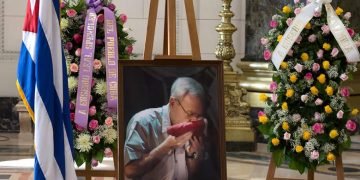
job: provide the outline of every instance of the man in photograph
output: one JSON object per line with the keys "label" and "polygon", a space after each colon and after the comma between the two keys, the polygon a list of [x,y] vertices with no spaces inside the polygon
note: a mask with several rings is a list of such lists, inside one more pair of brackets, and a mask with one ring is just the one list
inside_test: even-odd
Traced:
{"label": "man in photograph", "polygon": [[158,108],[153,108],[144,110],[134,115],[131,119],[127,127],[126,138],[124,147],[125,169],[125,177],[131,179],[178,180],[197,179],[203,160],[206,159],[206,154],[204,140],[206,133],[206,126],[203,128],[204,132],[200,134],[193,131],[187,132],[178,136],[169,135],[166,130],[171,126],[182,123],[197,121],[207,121],[203,116],[205,109],[205,92],[201,84],[189,77],[178,78],[171,86],[171,92],[168,104]]}

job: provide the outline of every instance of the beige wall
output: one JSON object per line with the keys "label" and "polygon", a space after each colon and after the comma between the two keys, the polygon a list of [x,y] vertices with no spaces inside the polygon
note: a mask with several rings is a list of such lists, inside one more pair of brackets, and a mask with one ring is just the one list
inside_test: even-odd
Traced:
{"label": "beige wall", "polygon": [[[0,0],[0,96],[18,96],[15,85],[16,77],[16,70],[18,58],[18,54],[21,42],[22,27],[26,4],[26,0]],[[214,52],[217,42],[218,35],[214,28],[220,23],[220,18],[218,14],[221,9],[222,0],[194,0],[195,13],[197,22],[202,58],[211,60],[216,59]],[[137,59],[141,59],[144,48],[148,12],[150,0],[113,0],[120,12],[127,14],[129,19],[126,27],[132,29],[130,33],[137,41],[135,46],[134,52],[140,55]],[[233,0],[232,5],[232,10],[235,14],[232,22],[239,30],[233,34],[234,46],[237,52],[235,59],[238,61],[243,57],[245,49],[245,0]],[[178,6],[177,17],[178,18],[177,25],[177,54],[190,54],[191,50],[190,46],[183,0],[175,0]],[[154,53],[158,54],[162,52],[162,40],[164,17],[164,4],[165,0],[159,0],[159,8],[157,25],[154,48]]]}

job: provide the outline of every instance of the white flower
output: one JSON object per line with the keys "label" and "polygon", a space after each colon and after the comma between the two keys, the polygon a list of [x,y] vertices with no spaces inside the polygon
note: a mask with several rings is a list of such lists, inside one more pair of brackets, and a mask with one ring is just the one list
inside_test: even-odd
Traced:
{"label": "white flower", "polygon": [[326,143],[325,144],[321,149],[326,153],[333,151],[336,147],[334,144]]}
{"label": "white flower", "polygon": [[337,117],[338,119],[342,119],[343,117],[344,112],[341,110],[339,112],[338,110]]}
{"label": "white flower", "polygon": [[331,56],[334,57],[336,57],[338,55],[339,51],[337,48],[333,48],[332,53],[331,51]]}
{"label": "white flower", "polygon": [[311,154],[310,159],[315,160],[317,160],[319,157],[319,152],[315,150],[311,152]]}
{"label": "white flower", "polygon": [[300,0],[294,0],[294,4],[296,4],[300,2]]}
{"label": "white flower", "polygon": [[323,104],[323,100],[319,98],[317,98],[315,102],[316,105],[318,106]]}
{"label": "white flower", "polygon": [[77,78],[76,78],[72,76],[71,76],[69,77],[68,78],[68,84],[69,90],[70,92],[74,92],[76,90],[78,82]]}
{"label": "white flower", "polygon": [[269,43],[269,39],[267,38],[261,38],[261,44],[264,45],[268,44]]}
{"label": "white flower", "polygon": [[93,144],[91,140],[91,136],[88,134],[83,134],[85,133],[81,134],[80,134],[76,140],[75,144],[75,148],[79,150],[81,152],[89,152],[91,149]]}
{"label": "white flower", "polygon": [[297,72],[300,73],[303,71],[303,65],[299,64],[296,64],[295,67],[294,67]]}
{"label": "white flower", "polygon": [[302,95],[301,97],[301,101],[305,103],[308,101],[309,96],[305,94],[306,95]]}
{"label": "white flower", "polygon": [[95,89],[95,93],[96,93],[102,96],[106,95],[106,92],[107,88],[106,90],[107,85],[105,81],[101,80],[100,79],[97,83],[96,81]]}
{"label": "white flower", "polygon": [[105,143],[112,144],[117,138],[117,134],[116,130],[112,128],[107,128],[109,129],[106,129],[103,131],[101,136],[105,138]]}
{"label": "white flower", "polygon": [[287,132],[285,132],[284,135],[284,140],[289,140],[291,138],[291,134]]}
{"label": "white flower", "polygon": [[65,18],[61,18],[60,25],[61,29],[66,29],[68,27],[69,23],[67,19]]}
{"label": "white flower", "polygon": [[343,19],[349,20],[350,19],[352,15],[351,12],[346,12],[343,17],[345,18]]}
{"label": "white flower", "polygon": [[295,122],[297,122],[301,120],[301,115],[299,114],[293,114],[293,116],[292,117]]}
{"label": "white flower", "polygon": [[348,76],[344,73],[345,74],[341,74],[340,77],[343,81],[344,81],[348,80]]}

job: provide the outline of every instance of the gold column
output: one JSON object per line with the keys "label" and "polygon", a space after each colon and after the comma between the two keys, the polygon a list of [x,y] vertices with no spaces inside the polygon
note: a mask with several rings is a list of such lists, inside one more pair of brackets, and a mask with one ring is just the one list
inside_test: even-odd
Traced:
{"label": "gold column", "polygon": [[233,46],[232,35],[237,29],[231,22],[231,19],[234,15],[230,9],[232,0],[222,0],[223,4],[222,5],[223,9],[220,11],[219,15],[221,18],[221,22],[216,28],[216,30],[219,34],[218,45],[217,43],[215,54],[218,59],[224,61],[224,80],[225,124],[225,136],[228,143],[227,149],[230,150],[253,149],[256,146],[242,146],[239,144],[247,143],[251,143],[255,145],[254,139],[254,132],[251,130],[249,113],[250,107],[248,103],[243,100],[243,98],[247,93],[246,89],[240,87],[239,84],[240,75],[236,73],[230,65],[230,64],[235,56],[235,50]]}

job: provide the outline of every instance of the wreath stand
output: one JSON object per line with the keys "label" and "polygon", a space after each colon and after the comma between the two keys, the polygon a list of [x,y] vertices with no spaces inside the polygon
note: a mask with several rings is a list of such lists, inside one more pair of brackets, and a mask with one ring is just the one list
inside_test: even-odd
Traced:
{"label": "wreath stand", "polygon": [[[266,180],[275,180],[290,179],[288,178],[275,178],[275,172],[276,168],[275,161],[273,155],[271,157],[270,163],[268,169]],[[341,154],[340,156],[337,156],[335,161],[337,177],[337,180],[344,180],[344,172],[342,160]],[[307,179],[310,180],[314,180],[314,172],[313,170],[309,170],[307,175]]]}

